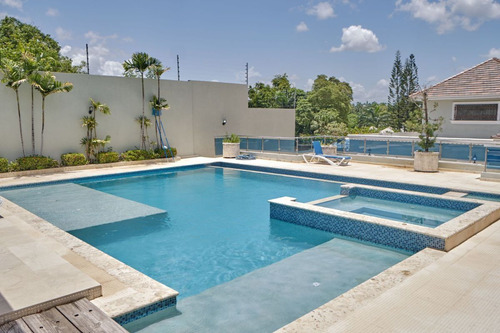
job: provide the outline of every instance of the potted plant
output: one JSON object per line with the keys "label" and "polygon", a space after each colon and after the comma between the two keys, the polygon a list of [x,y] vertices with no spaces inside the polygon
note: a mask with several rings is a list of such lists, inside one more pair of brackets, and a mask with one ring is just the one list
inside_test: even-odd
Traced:
{"label": "potted plant", "polygon": [[[421,122],[421,129],[418,144],[423,150],[415,151],[414,156],[414,170],[421,172],[438,172],[439,160],[439,152],[432,152],[428,150],[435,146],[436,136],[436,132],[440,130],[443,121],[442,117],[434,120],[430,119],[428,108],[428,100],[427,91],[423,90],[423,110],[420,110]],[[434,111],[437,105],[435,105],[432,111]]]}
{"label": "potted plant", "polygon": [[223,157],[226,158],[236,158],[240,153],[240,138],[239,136],[235,134],[231,134],[230,136],[226,135],[223,140]]}

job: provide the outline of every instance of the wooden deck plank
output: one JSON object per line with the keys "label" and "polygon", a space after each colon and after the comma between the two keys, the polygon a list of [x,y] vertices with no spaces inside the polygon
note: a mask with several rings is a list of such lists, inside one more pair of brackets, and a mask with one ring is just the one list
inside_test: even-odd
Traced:
{"label": "wooden deck plank", "polygon": [[34,314],[22,318],[25,322],[33,332],[38,333],[60,333],[64,332],[73,333],[79,333],[80,331],[64,316],[55,308],[51,308],[38,314]]}
{"label": "wooden deck plank", "polygon": [[0,326],[0,333],[32,333],[32,331],[25,322],[21,319],[17,319],[17,320],[12,321]]}
{"label": "wooden deck plank", "polygon": [[128,332],[103,312],[92,303],[86,299],[81,299],[76,302],[58,306],[56,308],[75,326],[84,332],[94,333],[105,332]]}

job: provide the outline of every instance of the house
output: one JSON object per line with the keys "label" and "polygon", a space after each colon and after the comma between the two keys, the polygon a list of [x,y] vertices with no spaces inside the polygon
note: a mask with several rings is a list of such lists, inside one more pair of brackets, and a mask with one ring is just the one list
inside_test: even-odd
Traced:
{"label": "house", "polygon": [[[460,73],[427,89],[429,110],[432,110],[435,104],[437,110],[431,113],[431,118],[443,117],[442,131],[437,135],[444,137],[485,138],[490,138],[500,132],[500,114],[499,110],[500,98],[500,58],[492,58],[486,61]],[[421,99],[421,91],[413,96]]]}

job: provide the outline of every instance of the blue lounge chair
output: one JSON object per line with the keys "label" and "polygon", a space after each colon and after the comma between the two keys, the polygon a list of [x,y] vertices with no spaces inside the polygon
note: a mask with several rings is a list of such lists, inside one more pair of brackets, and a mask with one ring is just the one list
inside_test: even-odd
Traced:
{"label": "blue lounge chair", "polygon": [[313,141],[314,154],[303,154],[303,158],[306,163],[324,161],[332,165],[347,165],[351,159],[351,156],[328,155],[324,155],[319,141]]}

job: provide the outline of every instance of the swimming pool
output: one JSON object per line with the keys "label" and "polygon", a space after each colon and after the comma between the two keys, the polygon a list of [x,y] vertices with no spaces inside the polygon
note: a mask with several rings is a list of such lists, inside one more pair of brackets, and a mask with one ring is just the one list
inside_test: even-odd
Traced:
{"label": "swimming pool", "polygon": [[433,228],[464,213],[463,211],[455,209],[437,207],[412,203],[394,201],[362,196],[348,196],[316,204],[319,206],[347,211],[360,214],[388,219],[411,224],[421,225]]}
{"label": "swimming pool", "polygon": [[[308,201],[339,194],[341,183],[274,175],[215,167],[168,170],[152,175],[138,175],[117,179],[86,179],[75,184],[53,184],[48,186],[58,186],[58,197],[51,198],[52,205],[63,202],[59,209],[68,211],[55,214],[42,199],[48,194],[39,188],[23,193],[26,189],[14,189],[2,191],[3,196],[23,206],[23,201],[29,200],[40,203],[38,208],[34,205],[29,209],[38,215],[51,214],[46,219],[62,226],[68,220],[69,212],[75,212],[85,220],[86,213],[94,219],[97,204],[82,208],[82,201],[86,196],[98,194],[78,188],[83,187],[167,211],[153,214],[143,218],[134,218],[81,229],[73,229],[69,232],[131,266],[180,292],[178,307],[183,315],[169,319],[165,325],[183,326],[194,317],[206,319],[201,324],[204,328],[210,322],[214,329],[221,331],[220,322],[231,322],[229,330],[253,320],[260,327],[253,326],[253,330],[271,330],[276,329],[408,257],[409,253],[357,242],[326,232],[275,220],[269,218],[269,199],[285,195],[293,195],[301,200]],[[115,214],[114,201],[108,198],[105,204],[110,213]],[[228,311],[218,311],[209,318],[202,314],[220,309],[225,305]],[[84,193],[70,199],[75,190]],[[104,210],[99,218],[106,219]],[[120,210],[125,208],[120,200]],[[26,198],[39,195],[38,199]]]}

